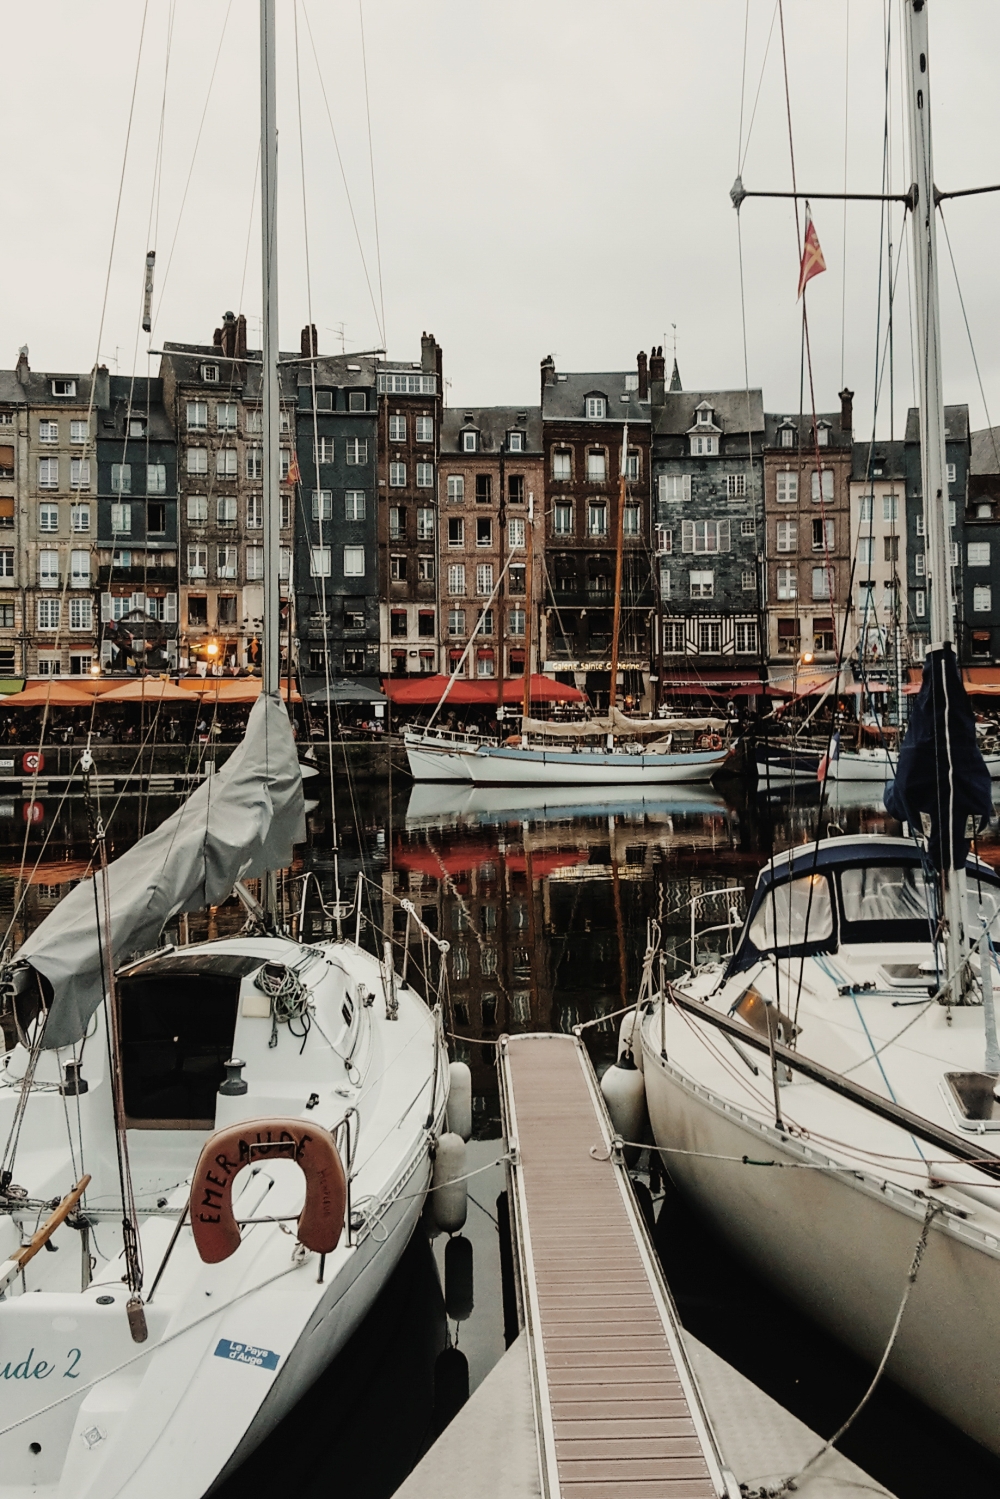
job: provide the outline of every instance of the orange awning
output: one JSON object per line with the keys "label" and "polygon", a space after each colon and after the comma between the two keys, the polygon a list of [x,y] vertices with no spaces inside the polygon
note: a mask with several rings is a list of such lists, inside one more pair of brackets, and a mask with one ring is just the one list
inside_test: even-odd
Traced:
{"label": "orange awning", "polygon": [[6,705],[24,708],[43,708],[47,705],[54,707],[89,707],[93,700],[91,695],[64,684],[57,680],[51,680],[46,682],[38,682],[21,692],[8,695],[4,700]]}

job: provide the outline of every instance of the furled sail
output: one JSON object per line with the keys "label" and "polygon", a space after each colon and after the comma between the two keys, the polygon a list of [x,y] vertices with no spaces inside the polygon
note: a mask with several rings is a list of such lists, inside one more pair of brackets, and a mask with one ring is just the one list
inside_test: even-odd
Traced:
{"label": "furled sail", "polygon": [[[113,966],[155,946],[166,923],[179,913],[214,905],[229,897],[237,880],[289,865],[294,844],[305,839],[302,776],[286,708],[277,697],[262,695],[252,709],[243,741],[219,772],[207,778],[172,816],[107,867]],[[80,1040],[103,997],[101,932],[104,924],[103,874],[99,871],[75,887],[25,942],[18,955],[52,985],[53,996],[42,1045],[51,1050]]]}
{"label": "furled sail", "polygon": [[[936,868],[964,869],[972,826],[978,831],[992,813],[992,793],[990,776],[976,741],[975,720],[950,643],[927,653],[921,688],[912,706],[908,728],[900,751],[895,780],[887,784],[884,799],[887,812],[927,837],[928,852]],[[951,821],[951,858],[948,854],[946,828]]]}
{"label": "furled sail", "polygon": [[522,729],[531,735],[564,738],[586,738],[613,733],[617,738],[633,737],[660,736],[673,731],[699,732],[725,730],[729,725],[729,721],[719,717],[632,719],[615,707],[611,707],[608,717],[596,717],[584,720],[554,720],[522,719]]}

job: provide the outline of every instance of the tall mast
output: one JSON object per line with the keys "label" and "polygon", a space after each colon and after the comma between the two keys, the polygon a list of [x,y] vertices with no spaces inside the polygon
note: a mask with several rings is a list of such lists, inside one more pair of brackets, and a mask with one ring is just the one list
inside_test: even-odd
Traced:
{"label": "tall mast", "polygon": [[623,441],[621,457],[618,508],[616,520],[616,553],[610,669],[609,718],[612,723],[608,736],[609,749],[613,743],[613,710],[617,705],[617,680],[619,656],[624,533],[624,514],[626,495],[626,478],[628,447],[628,424],[626,420],[623,430]]}
{"label": "tall mast", "polygon": [[526,577],[525,646],[523,676],[522,735],[522,745],[527,746],[527,731],[525,725],[530,716],[533,591],[533,535],[534,515],[533,492],[529,492],[526,522]]}
{"label": "tall mast", "polygon": [[[954,623],[941,353],[936,222],[933,171],[927,7],[924,0],[908,0],[905,6],[908,114],[911,166],[915,195],[912,228],[923,510],[925,525],[926,576],[929,593],[930,650],[937,651],[954,639]],[[961,994],[966,951],[964,937],[964,869],[954,868],[950,807],[946,815],[948,834],[942,833],[943,867],[943,912],[945,928],[947,975]]]}
{"label": "tall mast", "polygon": [[260,0],[261,156],[262,294],[263,308],[262,393],[263,457],[264,604],[262,674],[262,692],[270,694],[279,692],[279,618],[280,464],[278,353],[279,348],[277,272],[277,142],[275,64],[275,0]]}

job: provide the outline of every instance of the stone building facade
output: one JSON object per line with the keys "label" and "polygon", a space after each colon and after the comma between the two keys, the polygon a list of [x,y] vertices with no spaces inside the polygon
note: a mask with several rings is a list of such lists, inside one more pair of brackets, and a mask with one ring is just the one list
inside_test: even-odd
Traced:
{"label": "stone building facade", "polygon": [[673,688],[704,683],[735,686],[759,675],[760,559],[763,550],[762,457],[764,418],[761,391],[684,391],[675,365],[669,389],[665,389],[663,357],[657,352],[652,362],[652,461],[656,522],[654,545],[661,607],[654,647],[660,680],[659,700],[669,699]]}
{"label": "stone building facade", "polygon": [[439,582],[437,574],[438,492],[438,458],[442,404],[442,351],[432,335],[423,333],[419,365],[380,360],[377,369],[378,419],[378,545],[379,549],[381,672],[397,675],[438,672],[442,664],[439,627]]}
{"label": "stone building facade", "polygon": [[801,665],[835,663],[839,641],[843,638],[845,615],[851,613],[851,564],[852,392],[844,389],[839,412],[818,414],[814,425],[812,417],[767,415],[763,461],[766,535],[766,590],[769,660],[782,675],[794,674]]}
{"label": "stone building facade", "polygon": [[[30,626],[26,617],[25,585],[28,577],[24,543],[27,529],[29,500],[27,391],[16,371],[0,371],[0,681],[28,675]],[[22,348],[23,363],[18,370],[27,374],[27,350]]]}
{"label": "stone building facade", "polygon": [[905,584],[909,569],[907,519],[905,448],[902,441],[854,442],[850,503],[851,553],[854,560],[853,603],[843,655],[863,667],[866,675],[881,675],[904,654],[907,633],[906,624],[907,598]]}
{"label": "stone building facade", "polygon": [[[973,646],[984,647],[988,631],[992,648],[992,613],[995,594],[991,585],[992,553],[976,547],[978,536],[966,534],[967,501],[969,496],[971,448],[968,407],[964,405],[945,406],[945,434],[951,557],[955,603],[955,635],[960,659],[969,659]],[[929,592],[926,572],[924,499],[921,472],[919,409],[910,407],[907,417],[905,440],[907,553],[907,631],[911,661],[922,663],[929,643]],[[973,548],[971,557],[967,547],[971,541]]]}
{"label": "stone building facade", "polygon": [[965,542],[967,567],[971,548],[979,559],[976,569],[969,568],[969,580],[975,572],[973,587],[989,588],[990,614],[977,610],[967,637],[967,658],[970,664],[1000,665],[1000,622],[993,609],[994,601],[1000,608],[1000,427],[971,433],[969,483],[965,511]]}
{"label": "stone building facade", "polygon": [[467,407],[444,410],[441,427],[439,562],[442,631],[446,642],[445,670],[456,671],[474,634],[475,640],[463,666],[463,675],[486,679],[517,676],[524,671],[529,602],[526,557],[527,528],[532,504],[536,524],[531,602],[531,670],[537,669],[544,527],[544,465],[540,408]]}
{"label": "stone building facade", "polygon": [[545,593],[541,627],[542,668],[585,690],[595,708],[607,708],[611,696],[610,657],[624,427],[628,422],[619,666],[618,699],[649,707],[651,623],[655,607],[649,560],[651,536],[650,487],[651,412],[647,357],[641,352],[634,372],[562,373],[550,356],[541,362],[541,406],[545,472]]}
{"label": "stone building facade", "polygon": [[310,358],[309,330],[303,330],[302,351],[305,360],[299,368],[296,438],[300,476],[293,519],[295,619],[300,671],[310,685],[322,685],[329,678],[376,676],[379,669],[379,603],[377,505],[377,362],[373,355]]}
{"label": "stone building facade", "polygon": [[[259,663],[263,612],[264,557],[262,499],[263,467],[260,352],[246,350],[245,319],[227,313],[210,346],[165,343],[160,370],[166,407],[172,416],[178,444],[179,572],[179,664],[183,670],[223,671]],[[296,378],[293,356],[281,356],[281,579],[284,592],[289,586],[292,546],[292,463],[296,434]],[[283,634],[280,654],[286,655],[287,637]]]}

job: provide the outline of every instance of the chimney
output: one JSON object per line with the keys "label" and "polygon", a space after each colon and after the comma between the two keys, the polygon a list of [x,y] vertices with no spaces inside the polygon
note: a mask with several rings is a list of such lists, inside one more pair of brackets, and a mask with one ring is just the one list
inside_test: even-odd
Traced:
{"label": "chimney", "polygon": [[433,335],[423,332],[421,339],[421,370],[427,373],[436,373],[437,369],[436,348],[436,341]]}
{"label": "chimney", "polygon": [[221,351],[223,346],[223,330],[220,328],[216,328],[213,333],[213,348],[218,349]]}
{"label": "chimney", "polygon": [[236,357],[241,360],[246,358],[247,354],[247,328],[246,317],[241,313],[236,320]]}
{"label": "chimney", "polygon": [[20,384],[26,386],[28,382],[30,371],[28,355],[28,345],[22,345],[19,350],[18,358],[16,368],[16,378]]}
{"label": "chimney", "polygon": [[554,385],[556,382],[556,368],[554,359],[550,354],[542,360],[540,365],[541,373],[541,381],[543,396],[545,387]]}
{"label": "chimney", "polygon": [[235,316],[230,310],[224,314],[222,327],[219,331],[220,339],[219,345],[224,356],[235,359],[236,353],[236,321]]}
{"label": "chimney", "polygon": [[654,346],[651,351],[649,362],[649,377],[651,382],[664,381],[665,377],[665,363],[662,346]]}
{"label": "chimney", "polygon": [[647,358],[645,351],[640,351],[637,357],[638,381],[638,401],[643,402],[648,400],[649,392],[648,381]]}
{"label": "chimney", "polygon": [[109,371],[107,365],[98,365],[94,371],[94,407],[99,410],[108,410],[111,404]]}
{"label": "chimney", "polygon": [[304,359],[318,355],[318,337],[315,323],[302,327],[300,338],[300,351]]}
{"label": "chimney", "polygon": [[841,405],[841,429],[846,434],[851,434],[853,423],[853,398],[854,392],[845,387],[839,394]]}

